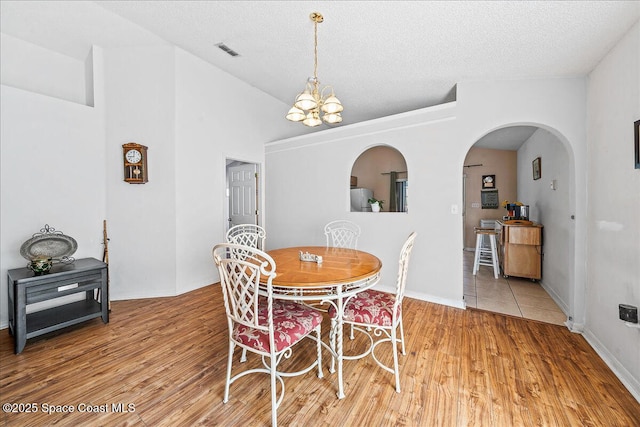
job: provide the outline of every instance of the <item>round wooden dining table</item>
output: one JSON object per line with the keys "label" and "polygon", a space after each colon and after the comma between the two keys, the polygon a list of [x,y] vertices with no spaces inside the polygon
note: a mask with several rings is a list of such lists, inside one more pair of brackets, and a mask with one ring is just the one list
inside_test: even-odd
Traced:
{"label": "round wooden dining table", "polygon": [[[323,344],[337,360],[338,378],[338,398],[344,398],[342,369],[343,355],[343,306],[346,298],[377,285],[382,264],[377,257],[369,253],[354,249],[318,246],[301,246],[277,249],[266,252],[274,259],[276,266],[276,276],[272,282],[274,298],[309,302],[313,301],[321,305],[330,304],[335,307],[337,314],[336,321],[329,335],[335,339],[335,346]],[[322,257],[322,262],[301,260],[301,254]]]}

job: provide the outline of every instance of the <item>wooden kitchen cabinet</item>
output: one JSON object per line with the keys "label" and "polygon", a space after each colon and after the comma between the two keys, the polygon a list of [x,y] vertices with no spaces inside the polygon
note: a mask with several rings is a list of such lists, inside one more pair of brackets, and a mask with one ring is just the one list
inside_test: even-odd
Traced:
{"label": "wooden kitchen cabinet", "polygon": [[542,235],[542,225],[528,221],[496,221],[496,228],[498,232],[498,254],[500,267],[504,277],[514,276],[519,277],[529,278],[533,280],[540,280],[542,276],[542,256],[543,252]]}

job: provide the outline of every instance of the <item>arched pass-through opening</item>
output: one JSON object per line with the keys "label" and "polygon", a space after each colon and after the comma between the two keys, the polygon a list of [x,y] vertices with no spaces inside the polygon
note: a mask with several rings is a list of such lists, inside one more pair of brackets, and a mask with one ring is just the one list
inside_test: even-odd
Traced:
{"label": "arched pass-through opening", "polygon": [[[463,242],[464,254],[463,259],[464,295],[466,306],[557,324],[565,324],[571,312],[574,293],[575,226],[572,213],[573,207],[574,181],[571,176],[573,168],[569,166],[573,161],[563,141],[553,132],[538,126],[506,126],[486,134],[470,148],[465,159],[463,171]],[[504,207],[505,202],[517,202],[528,207],[525,211],[528,220],[541,226],[542,243],[538,249],[541,274],[540,280],[508,274],[501,268],[497,280],[491,267],[481,265],[476,275],[472,274],[476,239],[474,227],[492,227],[494,220],[508,220],[509,213]],[[522,263],[535,263],[535,255],[531,258],[523,252]],[[499,253],[502,268],[506,259],[504,244]],[[505,238],[505,233],[497,236],[499,241]],[[524,249],[520,245],[516,250]]]}
{"label": "arched pass-through opening", "polygon": [[377,209],[370,201],[375,200],[380,201],[381,212],[408,212],[409,206],[408,187],[408,174],[406,161],[401,152],[391,146],[379,145],[365,150],[355,161],[352,167],[349,187],[352,212],[371,212]]}

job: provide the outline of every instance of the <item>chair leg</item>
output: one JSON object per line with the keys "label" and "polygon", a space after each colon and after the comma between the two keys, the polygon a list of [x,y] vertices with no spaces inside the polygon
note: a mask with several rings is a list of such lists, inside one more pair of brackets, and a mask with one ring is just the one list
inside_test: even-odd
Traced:
{"label": "chair leg", "polygon": [[401,392],[400,385],[399,373],[398,362],[398,354],[396,342],[396,329],[395,327],[391,329],[391,340],[393,344],[393,352],[394,366],[395,384],[396,392],[399,393]]}
{"label": "chair leg", "polygon": [[319,325],[316,330],[317,344],[317,352],[318,374],[318,378],[323,378],[322,361],[322,355],[321,334],[321,326]]}
{"label": "chair leg", "polygon": [[[331,320],[331,324],[329,333],[330,339],[330,345],[331,349],[335,352],[336,342],[336,321],[333,317]],[[335,371],[335,357],[332,353],[331,362],[331,363],[329,371],[332,373],[336,372]]]}
{"label": "chair leg", "polygon": [[276,379],[277,371],[276,358],[272,351],[270,359],[270,371],[271,393],[272,419],[272,427],[277,427],[277,401],[278,401],[276,385]]}
{"label": "chair leg", "polygon": [[402,316],[400,316],[399,321],[400,334],[402,353],[404,355],[406,355],[405,344],[404,336],[403,325]]}
{"label": "chair leg", "polygon": [[240,360],[240,362],[245,363],[247,359],[246,354],[247,353],[246,349],[243,348],[242,353]]}
{"label": "chair leg", "polygon": [[229,392],[231,375],[233,359],[233,356],[235,345],[230,339],[229,345],[228,360],[227,365],[227,369],[224,394],[223,403],[227,403],[229,399]]}

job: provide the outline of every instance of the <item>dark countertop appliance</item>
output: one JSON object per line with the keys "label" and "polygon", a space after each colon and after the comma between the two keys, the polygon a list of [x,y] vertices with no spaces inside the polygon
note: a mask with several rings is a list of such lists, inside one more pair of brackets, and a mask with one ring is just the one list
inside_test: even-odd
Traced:
{"label": "dark countertop appliance", "polygon": [[529,205],[518,205],[514,203],[506,204],[506,208],[508,213],[508,215],[502,219],[509,220],[515,219],[518,220],[529,220]]}

